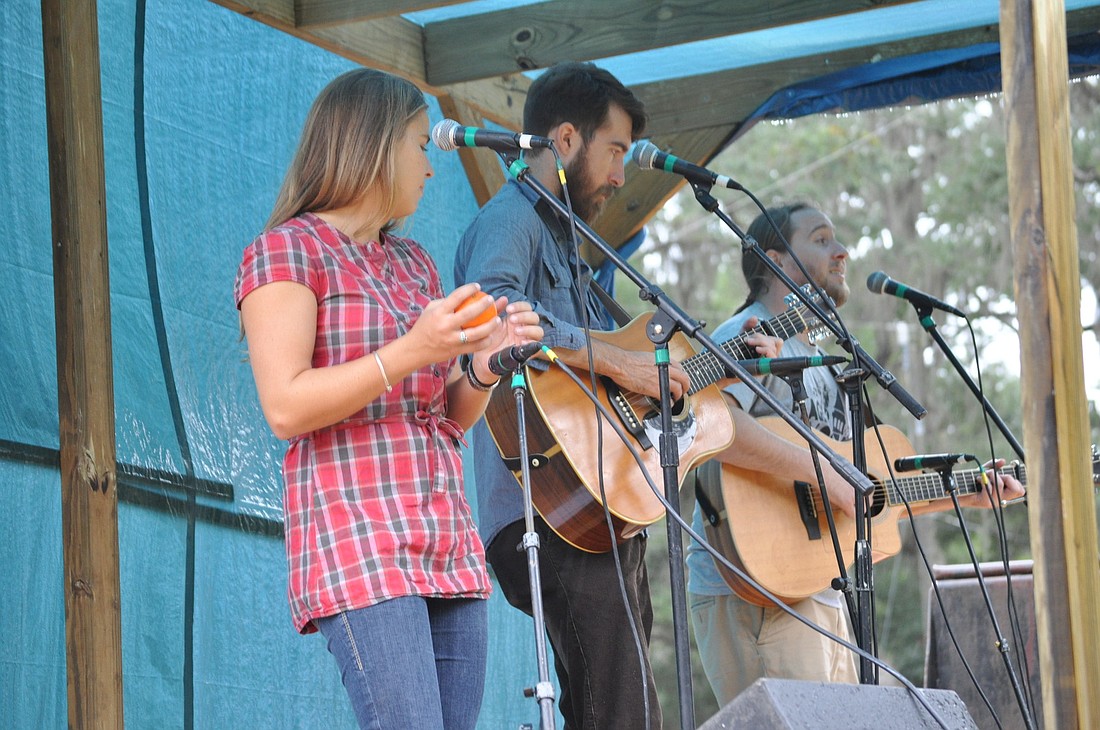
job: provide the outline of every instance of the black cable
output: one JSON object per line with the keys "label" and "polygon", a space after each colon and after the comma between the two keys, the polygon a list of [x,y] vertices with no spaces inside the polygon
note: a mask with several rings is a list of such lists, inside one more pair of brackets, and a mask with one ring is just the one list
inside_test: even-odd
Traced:
{"label": "black cable", "polygon": [[[1006,603],[1009,613],[1009,620],[1014,642],[1017,647],[1025,647],[1018,609],[1013,590],[1008,541],[1004,522],[1003,501],[994,497],[992,491],[990,497],[1003,569],[1005,577]],[[975,370],[977,374],[977,388],[980,401],[985,402],[980,353],[975,332],[970,320],[966,318],[967,325],[975,355]],[[1016,696],[1022,713],[1033,718],[1035,703],[1030,681],[1025,681],[1023,685],[1024,693]],[[996,480],[996,449],[994,448],[989,411],[983,407],[983,422],[986,429],[987,441],[990,451],[990,461]],[[1031,677],[1025,651],[1016,652],[1017,668],[1025,678]]]}
{"label": "black cable", "polygon": [[[149,185],[146,146],[144,102],[144,63],[146,8],[145,0],[136,2],[135,17],[134,96],[134,130],[136,177],[143,243],[152,317],[157,340],[168,403],[183,464],[184,479],[192,479],[195,472],[174,375],[159,284],[149,201]],[[194,702],[195,698],[194,675],[195,566],[195,495],[193,491],[187,491],[187,523],[184,574],[183,621],[183,726],[185,730],[194,728]]]}
{"label": "black cable", "polygon": [[[596,412],[596,437],[598,482],[601,502],[607,526],[620,594],[634,643],[639,664],[645,723],[645,730],[649,730],[651,726],[651,713],[645,651],[634,615],[631,609],[619,552],[619,545],[607,501],[604,476],[603,447],[604,439],[602,421]],[[589,310],[589,290],[581,285],[583,273],[576,219],[572,206],[566,174],[556,147],[551,146],[563,193],[563,202],[568,212],[569,236],[572,247],[574,274],[573,280],[579,299],[588,360],[588,372],[592,390],[585,389],[586,394],[596,390],[597,382],[591,338],[591,320]],[[596,399],[595,404],[602,409],[602,404]]]}

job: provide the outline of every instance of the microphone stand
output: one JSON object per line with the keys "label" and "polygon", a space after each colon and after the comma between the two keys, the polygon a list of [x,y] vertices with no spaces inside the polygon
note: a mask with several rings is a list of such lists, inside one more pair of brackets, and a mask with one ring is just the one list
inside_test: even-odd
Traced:
{"label": "microphone stand", "polygon": [[[976,575],[997,639],[996,643],[1008,672],[1013,691],[1026,726],[1030,730],[1035,727],[1030,705],[1021,686],[1019,678],[1008,656],[1010,650],[1008,641],[1003,638],[998,619],[992,607],[982,572],[969,540],[964,517],[958,503],[956,488],[951,472],[951,466],[939,471],[946,494],[950,494],[970,552]],[[966,368],[961,364],[938,330],[932,315],[933,308],[929,305],[914,303],[914,307],[921,325],[930,335],[977,399],[985,412],[995,424],[1021,461],[1026,462],[1023,448],[997,412],[977,387]],[[1005,576],[1010,601],[1012,594],[1011,573],[1006,570]]]}
{"label": "microphone stand", "polygon": [[[714,214],[734,232],[742,242],[743,255],[754,255],[834,333],[838,343],[853,356],[852,367],[838,379],[847,394],[852,426],[853,463],[863,476],[867,472],[864,436],[865,423],[859,391],[862,381],[870,374],[918,420],[927,414],[926,409],[904,389],[892,374],[877,363],[841,325],[830,317],[774,262],[764,253],[756,240],[741,230],[731,218],[720,209],[718,202],[710,193],[710,187],[692,181],[695,198],[705,210]],[[856,626],[856,644],[867,653],[873,653],[874,636],[873,619],[873,562],[869,538],[870,528],[870,512],[867,501],[874,488],[857,491],[855,497],[856,529],[855,554]],[[860,657],[860,682],[866,684],[875,684],[874,664],[868,659]],[[822,301],[835,311],[828,296],[820,296]],[[807,275],[808,282],[817,290],[820,286]],[[842,577],[838,582],[847,588]]]}
{"label": "microphone stand", "polygon": [[[811,456],[822,499],[822,508],[826,518],[832,545],[838,565],[838,577],[831,582],[831,587],[843,595],[850,617],[858,616],[857,604],[853,595],[853,581],[848,575],[842,548],[840,542],[830,498],[825,486],[818,452],[811,450]],[[782,376],[792,390],[792,403],[797,409],[802,420],[808,424],[809,416],[805,403],[807,399],[802,371]],[[857,496],[857,501],[861,501]]]}
{"label": "microphone stand", "polygon": [[547,650],[539,560],[540,540],[534,524],[534,512],[530,480],[530,464],[525,413],[525,398],[527,385],[522,366],[520,362],[512,376],[511,385],[516,406],[525,531],[521,543],[516,549],[526,551],[535,637],[536,657],[538,668],[538,683],[534,689],[528,688],[524,690],[525,697],[535,696],[540,708],[540,730],[555,730],[555,716],[554,709],[555,691],[550,677]]}
{"label": "microphone stand", "polygon": [[[871,525],[870,495],[857,494],[855,498],[854,586],[856,611],[854,615],[857,645],[867,653],[877,655],[875,644],[873,588],[873,560],[870,537]],[[852,367],[845,371],[838,379],[845,392],[849,407],[852,430],[853,463],[866,472],[865,423],[860,389],[868,373],[857,367]],[[875,666],[866,656],[860,656],[859,661],[860,684],[877,684],[877,674]]]}
{"label": "microphone stand", "polygon": [[[671,503],[676,506],[679,498],[678,453],[671,429],[671,402],[668,385],[668,362],[667,343],[678,330],[697,340],[718,359],[732,377],[738,377],[813,447],[823,454],[833,467],[859,493],[868,493],[875,488],[867,477],[834,451],[811,429],[786,410],[771,393],[762,387],[734,358],[715,343],[702,329],[702,324],[691,318],[660,289],[649,282],[583,221],[579,220],[543,183],[529,173],[529,167],[521,160],[509,158],[502,153],[509,171],[518,181],[527,185],[563,219],[571,224],[638,287],[640,298],[658,308],[645,329],[655,348],[655,358],[659,374],[661,421],[664,433],[659,440],[666,495],[672,495]],[[679,698],[682,730],[694,730],[694,703],[691,684],[690,653],[686,621],[686,594],[680,530],[673,527],[669,522],[669,557]]]}
{"label": "microphone stand", "polygon": [[977,399],[985,412],[995,424],[1021,461],[1026,461],[1023,448],[1010,429],[977,386],[966,369],[955,356],[949,346],[940,334],[932,317],[933,308],[928,305],[913,303],[921,325],[930,335]]}

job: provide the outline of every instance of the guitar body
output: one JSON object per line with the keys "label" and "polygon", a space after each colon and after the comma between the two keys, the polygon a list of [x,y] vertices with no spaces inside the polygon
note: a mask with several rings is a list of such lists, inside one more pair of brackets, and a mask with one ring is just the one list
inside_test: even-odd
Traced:
{"label": "guitar body", "polygon": [[[629,538],[664,516],[664,506],[651,489],[629,450],[606,421],[602,426],[602,447],[596,418],[603,418],[588,398],[560,368],[553,366],[544,372],[525,367],[530,396],[526,402],[527,438],[531,461],[531,499],[542,518],[567,542],[588,552],[605,552],[612,548],[600,488],[600,456],[607,507],[611,514],[617,543]],[[673,419],[679,445],[680,479],[694,465],[728,446],[734,437],[734,424],[725,399],[717,385],[710,385],[684,398],[684,409]],[[608,410],[621,412],[624,401],[643,404],[634,411],[642,423],[649,422],[657,431],[643,429],[640,438],[632,437],[632,444],[658,489],[663,491],[663,473],[658,446],[659,416],[656,404],[636,394],[620,392],[613,382],[598,379],[597,396]],[[519,442],[514,396],[510,388],[500,387],[494,392],[486,411],[486,419],[499,451],[519,482]],[[653,350],[646,333],[647,314],[612,332],[592,332],[592,336],[628,351]],[[669,344],[670,357],[679,362],[695,352],[687,338],[677,334]],[[588,384],[587,373],[577,373]]]}
{"label": "guitar body", "polygon": [[[820,508],[817,485],[800,487],[783,478],[709,461],[700,470],[700,485],[720,515],[719,525],[706,524],[706,538],[732,563],[786,603],[794,603],[829,587],[832,578],[840,574],[826,516]],[[905,506],[889,504],[882,486],[889,481],[889,471],[874,433],[869,431],[865,439],[869,477],[877,486],[872,502],[872,559],[876,562],[896,554],[902,546],[897,522]],[[845,566],[854,563],[855,521],[834,507],[833,512]],[[718,569],[732,590],[743,599],[760,607],[773,605],[764,595],[717,561]],[[903,433],[889,426],[879,426],[890,460],[915,453]],[[805,443],[803,438],[782,419],[769,416],[758,421],[778,436],[795,443]],[[851,460],[852,444],[822,437],[828,447]]]}

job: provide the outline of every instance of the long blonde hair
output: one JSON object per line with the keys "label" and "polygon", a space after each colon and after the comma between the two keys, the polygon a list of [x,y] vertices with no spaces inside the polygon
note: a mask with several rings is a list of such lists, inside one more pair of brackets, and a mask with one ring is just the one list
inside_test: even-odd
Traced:
{"label": "long blonde hair", "polygon": [[398,222],[388,218],[395,201],[395,161],[393,152],[415,114],[426,108],[425,96],[413,83],[375,69],[361,68],[344,73],[330,82],[316,98],[308,114],[299,143],[265,228],[270,229],[304,212],[322,212],[354,203],[369,190],[378,185],[385,205],[379,212],[383,231],[390,231]]}

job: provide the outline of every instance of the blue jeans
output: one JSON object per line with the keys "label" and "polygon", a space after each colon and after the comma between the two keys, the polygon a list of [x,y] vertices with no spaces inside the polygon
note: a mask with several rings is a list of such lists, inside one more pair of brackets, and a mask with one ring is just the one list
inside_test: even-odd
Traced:
{"label": "blue jeans", "polygon": [[369,607],[353,610],[315,620],[337,662],[360,728],[374,730],[441,728],[448,730],[473,730],[479,713],[486,671],[487,643],[487,600],[411,597],[391,599]]}

